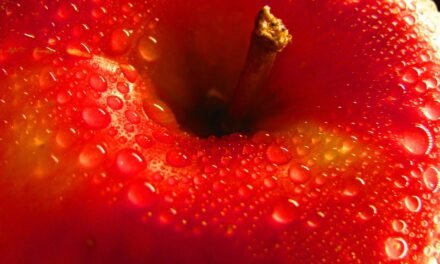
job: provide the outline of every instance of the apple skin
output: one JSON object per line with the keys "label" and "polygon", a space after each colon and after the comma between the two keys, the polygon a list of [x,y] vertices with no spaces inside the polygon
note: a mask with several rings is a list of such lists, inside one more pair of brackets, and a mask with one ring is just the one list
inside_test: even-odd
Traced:
{"label": "apple skin", "polygon": [[[30,1],[6,4],[0,21],[2,26],[0,64],[1,81],[0,106],[0,213],[0,259],[2,263],[386,263],[437,263],[438,249],[438,122],[439,47],[435,40],[439,33],[432,24],[438,13],[427,1],[404,2],[320,1],[274,1],[269,3],[286,24],[294,37],[292,45],[279,57],[267,88],[273,95],[262,106],[258,125],[263,131],[248,135],[234,134],[218,138],[200,138],[178,127],[174,114],[182,126],[188,124],[212,85],[224,86],[223,95],[232,94],[245,54],[254,16],[263,3],[256,1],[190,1],[115,2],[107,3],[96,0],[90,2],[60,3]],[[146,42],[152,35],[158,42],[157,47]],[[128,37],[122,29],[131,30]]]}

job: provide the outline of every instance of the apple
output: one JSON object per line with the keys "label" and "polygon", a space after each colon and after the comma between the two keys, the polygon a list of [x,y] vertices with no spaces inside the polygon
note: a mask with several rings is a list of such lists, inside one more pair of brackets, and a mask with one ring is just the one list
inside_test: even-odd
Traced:
{"label": "apple", "polygon": [[[439,14],[433,2],[427,0],[249,1],[192,0],[188,1],[64,1],[27,0],[1,3],[0,64],[0,263],[437,263],[440,257],[439,210],[440,169],[439,164],[440,67]],[[245,61],[255,17],[265,3],[281,19],[292,36],[291,43],[277,55],[268,71],[254,75],[260,90],[251,92],[247,100],[238,99],[237,94],[248,92],[248,86],[236,86],[243,77],[243,65],[256,66]]]}

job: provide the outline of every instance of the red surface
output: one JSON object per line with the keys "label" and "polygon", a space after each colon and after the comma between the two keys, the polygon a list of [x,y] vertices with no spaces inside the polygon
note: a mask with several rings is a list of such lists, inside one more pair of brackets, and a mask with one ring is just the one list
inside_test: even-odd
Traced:
{"label": "red surface", "polygon": [[425,1],[273,1],[271,10],[283,19],[293,36],[293,42],[277,59],[261,106],[257,125],[261,131],[250,135],[234,134],[220,138],[200,138],[177,127],[174,114],[183,127],[202,128],[198,121],[207,90],[214,89],[226,97],[231,95],[242,66],[254,17],[263,1],[139,1],[125,2],[93,0],[61,3],[38,1],[2,3],[0,24],[0,263],[388,263],[434,263],[439,255],[438,172],[439,64],[437,11]]}

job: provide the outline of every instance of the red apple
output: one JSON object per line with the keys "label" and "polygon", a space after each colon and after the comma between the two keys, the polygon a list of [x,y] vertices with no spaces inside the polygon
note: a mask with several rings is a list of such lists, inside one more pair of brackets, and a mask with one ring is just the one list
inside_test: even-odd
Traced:
{"label": "red apple", "polygon": [[[392,263],[436,263],[440,253],[439,222],[439,135],[440,103],[439,86],[440,70],[439,15],[432,1],[360,1],[356,0],[320,1],[200,1],[45,1],[26,0],[1,3],[0,64],[0,263]],[[231,103],[245,58],[255,16],[263,4],[269,4],[276,15],[282,18],[293,37],[292,43],[278,56],[264,89],[254,100],[253,119],[246,132],[221,130],[220,120]]]}

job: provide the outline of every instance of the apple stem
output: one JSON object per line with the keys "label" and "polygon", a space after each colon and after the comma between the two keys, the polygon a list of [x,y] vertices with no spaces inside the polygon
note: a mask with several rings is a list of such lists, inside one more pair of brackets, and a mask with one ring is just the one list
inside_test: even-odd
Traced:
{"label": "apple stem", "polygon": [[271,72],[271,70],[277,55],[290,43],[292,38],[282,21],[271,13],[269,6],[264,6],[259,12],[256,18],[254,29],[251,38],[246,60],[237,85],[232,98],[228,107],[228,111],[231,123],[229,129],[237,131],[249,127],[252,117],[252,112],[258,107],[257,103],[259,98]]}

